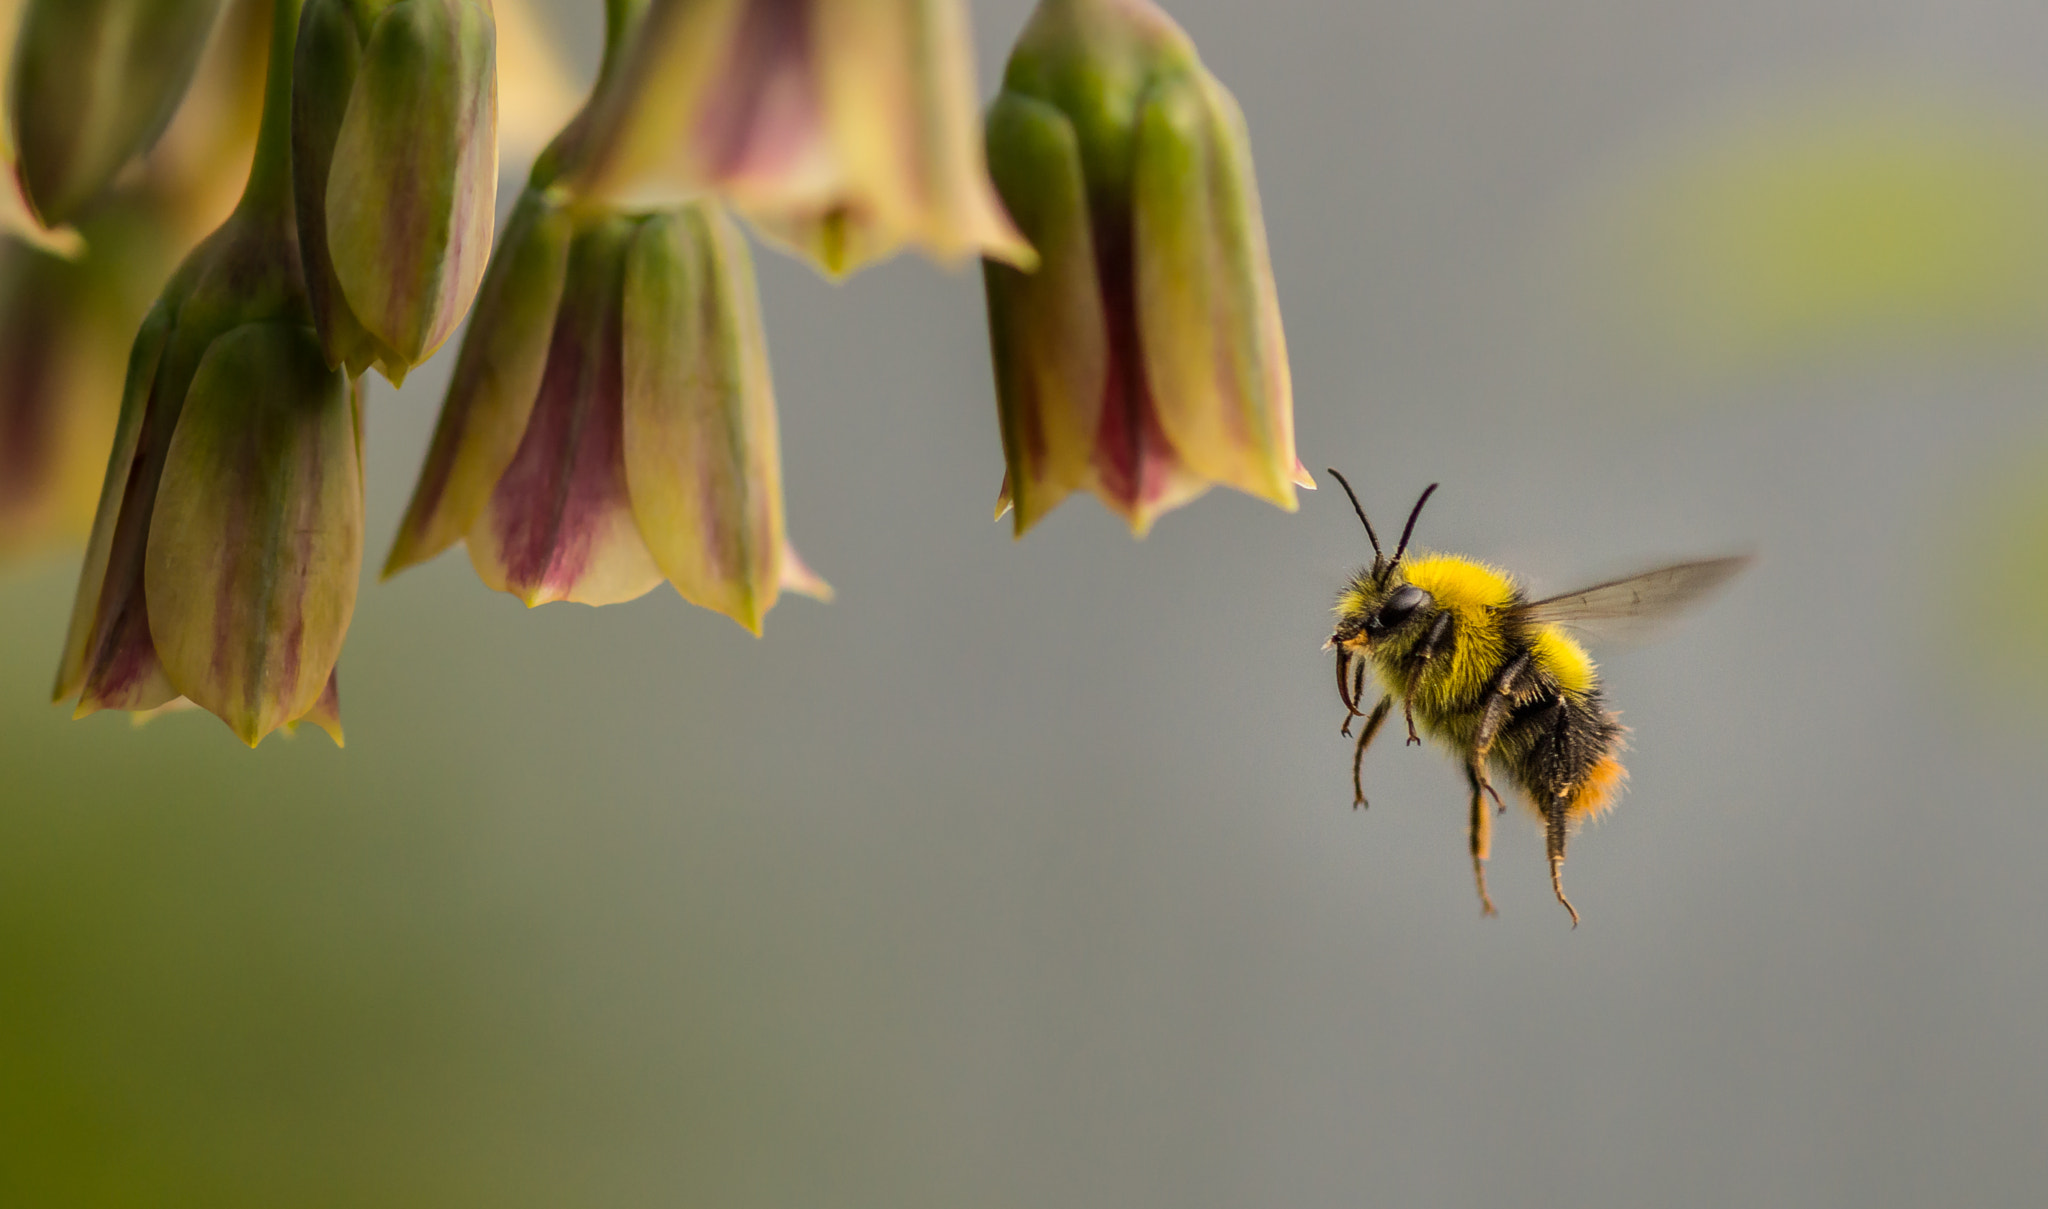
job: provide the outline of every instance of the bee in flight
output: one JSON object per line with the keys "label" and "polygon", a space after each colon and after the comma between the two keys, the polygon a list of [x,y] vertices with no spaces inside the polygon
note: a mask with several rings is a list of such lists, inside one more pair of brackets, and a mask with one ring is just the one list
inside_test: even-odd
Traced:
{"label": "bee in flight", "polygon": [[[1349,737],[1354,719],[1364,717],[1353,759],[1354,808],[1367,805],[1360,776],[1364,754],[1399,698],[1410,744],[1421,743],[1418,727],[1462,758],[1470,787],[1469,849],[1483,914],[1496,914],[1484,879],[1493,822],[1488,800],[1505,809],[1489,778],[1489,767],[1505,773],[1543,820],[1553,890],[1577,926],[1579,917],[1563,890],[1561,874],[1568,839],[1576,827],[1610,807],[1627,777],[1619,758],[1626,730],[1606,708],[1594,663],[1564,628],[1618,629],[1668,616],[1721,584],[1749,561],[1745,556],[1683,563],[1541,600],[1529,600],[1511,576],[1483,564],[1452,555],[1407,553],[1416,520],[1437,484],[1430,484],[1415,505],[1392,558],[1384,557],[1371,524],[1346,478],[1333,469],[1366,530],[1376,557],[1338,594],[1335,629],[1324,649],[1335,649],[1338,687],[1348,713],[1341,733]],[[1367,711],[1369,669],[1382,698]]]}

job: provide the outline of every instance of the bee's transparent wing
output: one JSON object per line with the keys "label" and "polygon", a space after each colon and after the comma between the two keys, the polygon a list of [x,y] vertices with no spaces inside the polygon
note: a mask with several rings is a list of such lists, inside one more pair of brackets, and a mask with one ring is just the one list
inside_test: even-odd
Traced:
{"label": "bee's transparent wing", "polygon": [[1676,564],[1523,605],[1520,618],[1528,624],[1562,624],[1599,637],[1625,639],[1641,637],[1688,606],[1704,598],[1752,561],[1749,556],[1736,556]]}

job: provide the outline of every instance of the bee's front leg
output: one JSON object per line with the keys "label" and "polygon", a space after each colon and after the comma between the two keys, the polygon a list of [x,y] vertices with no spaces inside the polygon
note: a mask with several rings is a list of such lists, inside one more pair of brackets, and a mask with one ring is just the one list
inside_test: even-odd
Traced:
{"label": "bee's front leg", "polygon": [[1407,678],[1410,688],[1403,701],[1404,717],[1407,727],[1407,745],[1418,745],[1422,741],[1415,728],[1412,710],[1413,688],[1428,665],[1449,638],[1453,625],[1453,615],[1447,610],[1438,613],[1430,627],[1407,660]]}
{"label": "bee's front leg", "polygon": [[1354,788],[1354,809],[1367,807],[1367,801],[1362,789],[1362,761],[1366,751],[1391,709],[1392,696],[1382,698],[1369,715],[1357,742],[1354,754],[1353,774]]}

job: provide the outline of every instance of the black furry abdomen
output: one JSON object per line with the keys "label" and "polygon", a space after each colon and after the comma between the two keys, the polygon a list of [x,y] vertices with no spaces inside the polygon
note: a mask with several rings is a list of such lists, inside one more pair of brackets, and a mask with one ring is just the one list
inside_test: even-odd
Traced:
{"label": "black furry abdomen", "polygon": [[1569,796],[1602,761],[1617,751],[1624,729],[1606,709],[1598,687],[1585,694],[1567,694],[1554,684],[1542,684],[1526,699],[1515,704],[1494,748],[1519,786],[1539,808],[1557,798]]}

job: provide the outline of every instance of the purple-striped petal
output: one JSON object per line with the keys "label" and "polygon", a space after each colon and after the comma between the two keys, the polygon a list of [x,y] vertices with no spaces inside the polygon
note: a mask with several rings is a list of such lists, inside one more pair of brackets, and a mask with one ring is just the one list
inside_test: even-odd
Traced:
{"label": "purple-striped petal", "polygon": [[1003,502],[1015,508],[1014,533],[1020,537],[1072,491],[1088,483],[1111,367],[1110,334],[1080,152],[1072,125],[1057,108],[1028,97],[1006,92],[991,107],[987,129],[990,169],[1008,207],[1042,257],[1037,270],[1029,273],[1000,262],[985,261],[984,277],[1006,469]]}
{"label": "purple-striped petal", "polygon": [[347,378],[327,366],[318,340],[307,326],[275,321],[244,324],[212,342],[194,374],[165,464],[147,542],[146,581],[149,629],[165,671],[182,694],[218,715],[251,747],[279,725],[313,711],[328,685],[352,614],[362,553],[362,486],[354,409]]}
{"label": "purple-striped petal", "polygon": [[422,471],[383,572],[386,577],[438,554],[473,529],[520,446],[547,366],[567,269],[573,228],[569,215],[531,189],[521,196],[484,280]]}
{"label": "purple-striped petal", "polygon": [[132,348],[121,412],[55,683],[54,701],[81,694],[76,713],[79,717],[101,708],[150,709],[177,695],[162,674],[149,636],[142,583],[147,527],[161,466],[159,449],[168,440],[163,406],[156,403],[161,363],[174,329],[173,308],[160,303],[147,316]]}
{"label": "purple-striped petal", "polygon": [[600,220],[575,238],[542,380],[519,447],[466,539],[474,566],[487,585],[520,597],[530,606],[563,599],[596,605],[630,600],[650,590],[663,578],[635,524],[627,483],[623,427],[622,312],[626,254],[638,223],[630,218]]}
{"label": "purple-striped petal", "polygon": [[774,398],[751,258],[742,233],[718,207],[706,203],[645,219],[635,238],[628,264],[623,323],[626,465],[633,509],[642,537],[661,571],[687,601],[726,614],[756,635],[784,585],[816,593],[823,583],[801,569],[792,583],[785,572],[802,566],[787,551]]}

